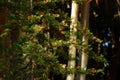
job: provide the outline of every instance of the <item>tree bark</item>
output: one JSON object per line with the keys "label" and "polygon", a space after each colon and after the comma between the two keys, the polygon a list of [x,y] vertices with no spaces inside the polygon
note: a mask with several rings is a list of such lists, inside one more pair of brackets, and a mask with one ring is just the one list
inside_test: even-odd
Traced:
{"label": "tree bark", "polygon": [[[78,16],[78,4],[73,0],[72,3],[71,14],[71,18],[70,31],[70,40],[69,53],[70,58],[71,58],[68,62],[68,67],[73,68],[75,68],[75,64],[76,60],[75,62],[76,54],[76,46],[75,48],[76,40],[77,36],[76,35],[77,30]],[[74,74],[68,74],[66,80],[74,80]]]}
{"label": "tree bark", "polygon": [[[89,14],[90,4],[91,3],[87,2],[87,0],[85,0],[83,3],[82,9],[82,13],[81,18],[82,16],[81,26],[83,30],[87,30],[89,27]],[[83,46],[81,53],[81,69],[82,67],[85,71],[87,69],[88,59],[88,54],[87,53],[89,52],[85,49],[87,48]],[[84,45],[87,46],[88,44],[88,36],[87,38],[86,34],[85,32],[82,36],[82,40]],[[86,75],[85,74],[81,74],[80,76],[80,80],[86,80]]]}

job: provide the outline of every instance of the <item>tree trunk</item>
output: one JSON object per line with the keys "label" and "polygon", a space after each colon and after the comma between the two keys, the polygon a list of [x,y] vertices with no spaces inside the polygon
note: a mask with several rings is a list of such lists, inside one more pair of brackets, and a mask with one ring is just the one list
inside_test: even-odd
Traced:
{"label": "tree trunk", "polygon": [[[77,30],[78,16],[78,4],[73,0],[72,3],[71,14],[71,18],[70,31],[70,40],[69,53],[70,60],[68,62],[68,67],[75,68],[75,64],[76,60],[75,62],[76,54],[76,46],[75,48],[76,40],[77,36],[76,35]],[[74,80],[74,74],[68,74],[66,80]]]}
{"label": "tree trunk", "polygon": [[[89,12],[90,4],[91,3],[87,2],[87,0],[85,0],[83,3],[82,10],[82,14],[81,18],[82,16],[81,26],[83,30],[87,30],[89,26]],[[81,53],[81,69],[82,67],[85,71],[87,69],[88,59],[88,54],[86,53],[88,53],[86,49],[87,48],[83,46]],[[89,45],[88,44],[88,36],[87,38],[86,34],[85,32],[82,36],[82,40],[85,46]],[[85,74],[81,74],[80,76],[80,80],[86,80],[86,75]]]}
{"label": "tree trunk", "polygon": [[33,9],[33,0],[28,1],[30,2],[29,5],[30,3],[30,8]]}
{"label": "tree trunk", "polygon": [[117,0],[118,8],[118,16],[120,16],[120,0]]}

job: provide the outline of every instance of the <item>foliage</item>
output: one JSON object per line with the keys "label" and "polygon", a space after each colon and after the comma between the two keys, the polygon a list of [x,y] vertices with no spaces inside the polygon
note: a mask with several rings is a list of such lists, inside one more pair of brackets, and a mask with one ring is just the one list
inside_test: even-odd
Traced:
{"label": "foliage", "polygon": [[[71,57],[67,56],[68,52],[69,42],[69,33],[70,15],[70,9],[71,8],[67,7],[71,3],[67,0],[66,1],[66,2],[59,1],[53,0],[55,1],[43,0],[34,0],[32,5],[32,9],[29,4],[28,6],[29,0],[18,0],[14,2],[5,2],[2,0],[0,4],[8,4],[5,6],[8,10],[9,14],[7,14],[9,19],[7,23],[1,27],[4,29],[4,33],[0,35],[0,37],[5,38],[6,36],[10,40],[9,45],[8,47],[4,46],[6,48],[0,53],[2,54],[0,60],[0,76],[5,80],[29,80],[34,78],[36,80],[47,80],[49,79],[54,80],[54,77],[62,74],[63,77],[70,73],[94,74],[98,72],[102,72],[101,69],[96,70],[94,68],[86,70],[79,68],[81,67],[76,67],[76,69],[73,69],[69,67],[66,67],[67,61]],[[87,50],[92,51],[91,47],[88,46],[90,45],[84,45],[84,42],[81,42],[78,38],[77,42],[76,47],[78,51],[81,50],[82,47],[86,47]],[[89,53],[95,60],[106,64],[106,61],[103,56],[99,57],[99,55]],[[79,36],[85,33],[87,36],[91,36],[91,32],[82,30],[76,34]],[[14,36],[18,34],[17,38]]]}

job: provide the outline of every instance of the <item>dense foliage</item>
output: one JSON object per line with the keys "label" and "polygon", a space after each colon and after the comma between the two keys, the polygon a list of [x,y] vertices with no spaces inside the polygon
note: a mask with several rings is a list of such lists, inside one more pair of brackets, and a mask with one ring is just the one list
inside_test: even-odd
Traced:
{"label": "dense foliage", "polygon": [[[90,66],[90,69],[86,70],[86,71],[80,68],[80,66],[77,66],[76,69],[71,69],[70,67],[66,67],[67,62],[70,57],[69,55],[68,57],[69,37],[69,25],[71,20],[70,18],[70,14],[71,2],[68,0],[64,1],[60,0],[33,0],[32,4],[29,0],[17,0],[14,2],[6,2],[3,0],[0,1],[1,6],[2,6],[6,7],[6,11],[7,11],[6,15],[8,19],[7,23],[6,24],[1,26],[4,30],[4,31],[0,36],[1,38],[6,39],[8,40],[7,44],[2,42],[0,44],[1,49],[2,47],[0,58],[0,77],[1,77],[5,80],[50,80],[55,80],[56,76],[58,79],[60,76],[61,80],[65,78],[66,74],[71,73],[93,74],[97,73],[98,72],[102,72],[101,67],[99,67],[97,71],[94,67]],[[90,53],[89,52],[90,57],[96,61],[101,62],[105,65],[107,65],[107,62],[103,55],[97,54],[93,52],[90,45],[85,45],[80,41],[78,36],[76,47],[79,53],[82,47],[86,47],[86,48]],[[93,36],[89,30],[83,31],[84,30],[79,30],[79,31],[76,35],[80,36],[84,34],[88,35],[91,40],[90,42],[100,44],[101,42],[98,38],[94,37]]]}

